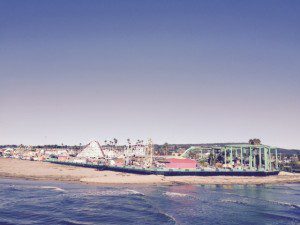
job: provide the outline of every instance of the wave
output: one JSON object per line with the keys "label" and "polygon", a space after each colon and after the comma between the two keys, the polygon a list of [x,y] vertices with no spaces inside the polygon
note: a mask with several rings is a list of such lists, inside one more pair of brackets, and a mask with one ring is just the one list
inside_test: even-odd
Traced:
{"label": "wave", "polygon": [[282,220],[286,220],[291,221],[296,224],[300,224],[298,222],[300,221],[299,219],[294,217],[284,215],[276,214],[278,213],[266,212],[262,212],[262,213],[264,217],[268,217],[272,219],[272,220],[277,219]]}
{"label": "wave", "polygon": [[251,205],[249,203],[242,201],[240,201],[232,199],[221,199],[220,202],[227,203],[234,203],[242,205]]}
{"label": "wave", "polygon": [[23,186],[15,185],[8,185],[4,186],[4,188],[10,191],[23,191],[24,187]]}
{"label": "wave", "polygon": [[76,225],[87,225],[94,224],[93,222],[89,222],[77,221],[70,219],[65,219],[59,222],[63,223],[61,224]]}
{"label": "wave", "polygon": [[165,192],[164,195],[171,197],[192,197],[190,195],[176,192]]}
{"label": "wave", "polygon": [[174,217],[164,212],[160,211],[159,212],[159,213],[167,218],[171,221],[175,223],[173,224],[179,224]]}
{"label": "wave", "polygon": [[125,190],[109,190],[97,191],[93,191],[84,193],[84,195],[89,195],[106,196],[121,196],[130,195],[134,195],[145,196],[142,193],[135,190],[127,189],[123,189]]}
{"label": "wave", "polygon": [[224,194],[231,195],[241,197],[248,199],[258,200],[264,202],[266,202],[279,205],[288,206],[294,208],[300,209],[300,205],[295,204],[291,203],[284,202],[278,201],[268,200],[260,198],[246,196],[233,193],[229,193],[227,192]]}
{"label": "wave", "polygon": [[67,191],[63,189],[58,187],[52,186],[41,186],[38,188],[43,189],[48,189],[56,191],[65,192]]}
{"label": "wave", "polygon": [[206,203],[208,202],[200,198],[193,195],[187,194],[176,192],[165,192],[164,195],[171,198],[185,198],[201,201],[202,203]]}
{"label": "wave", "polygon": [[280,205],[287,206],[294,208],[300,209],[300,205],[295,204],[291,203],[284,202],[278,201],[274,201],[266,200],[271,203]]}

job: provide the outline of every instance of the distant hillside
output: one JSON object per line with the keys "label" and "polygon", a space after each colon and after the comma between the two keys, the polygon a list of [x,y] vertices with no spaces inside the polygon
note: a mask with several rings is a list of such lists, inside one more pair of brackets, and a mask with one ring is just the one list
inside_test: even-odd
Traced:
{"label": "distant hillside", "polygon": [[281,153],[285,155],[292,155],[297,154],[295,155],[300,155],[300,150],[296,149],[286,149],[278,148],[278,153]]}

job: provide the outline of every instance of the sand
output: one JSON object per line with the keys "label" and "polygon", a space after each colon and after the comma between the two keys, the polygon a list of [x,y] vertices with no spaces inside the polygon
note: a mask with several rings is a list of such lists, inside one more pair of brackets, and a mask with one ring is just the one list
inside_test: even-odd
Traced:
{"label": "sand", "polygon": [[13,159],[0,158],[0,177],[5,178],[20,178],[38,180],[45,180],[66,181],[100,185],[113,184],[146,184],[161,185],[184,184],[244,184],[242,185],[251,184],[267,184],[290,183],[300,183],[300,174],[294,174],[283,172],[276,176],[260,177],[244,177],[222,176],[212,176],[208,177],[192,176],[172,176],[148,175],[140,175],[108,171],[99,171],[95,169],[61,165],[45,162],[29,161]]}

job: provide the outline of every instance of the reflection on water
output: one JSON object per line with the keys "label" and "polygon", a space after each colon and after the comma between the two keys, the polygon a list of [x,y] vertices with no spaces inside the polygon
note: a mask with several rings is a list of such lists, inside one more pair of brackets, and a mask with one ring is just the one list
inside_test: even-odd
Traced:
{"label": "reflection on water", "polygon": [[300,184],[244,186],[240,185],[184,185],[159,187],[155,186],[129,186],[103,187],[75,184],[4,179],[0,179],[0,224],[300,224]]}

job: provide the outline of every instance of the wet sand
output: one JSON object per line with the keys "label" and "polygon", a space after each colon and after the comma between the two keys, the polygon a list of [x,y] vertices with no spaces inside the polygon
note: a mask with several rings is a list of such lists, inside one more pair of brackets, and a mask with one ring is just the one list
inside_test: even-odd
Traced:
{"label": "wet sand", "polygon": [[155,185],[190,184],[267,184],[290,183],[300,183],[300,174],[294,174],[282,172],[277,176],[259,177],[245,177],[223,176],[212,176],[208,177],[192,176],[173,176],[149,175],[141,175],[124,173],[109,171],[99,171],[95,169],[61,165],[45,162],[29,161],[13,159],[0,158],[0,177],[5,178],[20,178],[38,180],[50,180],[61,181],[80,182],[90,184],[104,185],[107,184],[151,184]]}

